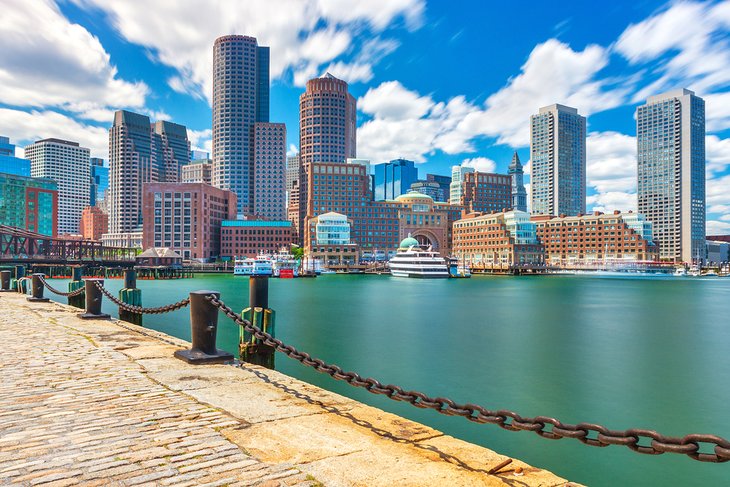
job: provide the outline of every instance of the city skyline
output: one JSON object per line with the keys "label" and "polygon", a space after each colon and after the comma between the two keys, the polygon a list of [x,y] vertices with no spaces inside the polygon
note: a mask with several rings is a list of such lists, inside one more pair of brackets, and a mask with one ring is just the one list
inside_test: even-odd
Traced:
{"label": "city skyline", "polygon": [[[123,10],[113,2],[86,2],[81,9],[78,3],[9,4],[9,11],[20,13],[32,8],[37,22],[49,24],[35,44],[21,43],[22,19],[0,21],[0,29],[16,57],[0,57],[0,67],[10,74],[0,101],[0,131],[20,147],[39,138],[56,137],[74,140],[92,149],[91,156],[105,156],[106,137],[96,136],[109,128],[112,110],[128,108],[151,114],[154,120],[168,118],[190,128],[193,146],[203,146],[210,128],[210,72],[213,38],[231,33],[255,36],[271,50],[271,119],[286,122],[289,145],[297,144],[297,99],[307,78],[322,75],[327,70],[348,82],[358,103],[358,157],[377,163],[401,156],[417,161],[421,172],[448,174],[450,165],[461,163],[506,174],[513,150],[517,148],[529,174],[528,148],[529,114],[550,103],[566,103],[588,118],[587,158],[588,210],[636,209],[636,135],[633,111],[648,97],[674,88],[689,88],[707,101],[707,234],[730,232],[730,196],[725,189],[730,182],[730,107],[728,90],[730,49],[720,34],[727,33],[728,2],[649,3],[630,9],[617,7],[606,12],[598,29],[589,7],[573,4],[547,10],[539,5],[519,14],[524,21],[538,15],[543,24],[527,32],[527,22],[511,23],[508,31],[503,24],[515,12],[504,6],[490,12],[487,32],[465,14],[447,11],[443,3],[405,0],[388,2],[388,6],[362,6],[353,11],[323,8],[318,2],[301,2],[317,6],[299,20],[290,19],[296,12],[284,12],[271,29],[264,29],[256,16],[232,15],[220,20],[185,12],[167,12],[175,26],[194,20],[201,37],[177,43],[156,31],[133,33],[133,26],[144,27],[150,8],[165,10],[165,5]],[[48,54],[64,50],[56,70],[12,64],[19,55],[38,56],[38,45],[46,46]],[[94,66],[79,64],[68,43],[88,43]],[[429,70],[426,55],[444,60],[438,71],[450,73],[448,83]],[[491,47],[488,62],[464,63],[465,59],[482,60],[481,47]],[[281,24],[294,29],[294,35],[278,35]],[[678,19],[684,19],[681,35],[671,31]],[[83,83],[68,84],[73,75],[85,75]],[[80,34],[58,40],[68,28]],[[484,7],[473,5],[474,13],[485,12]],[[191,52],[176,58],[182,48]],[[54,83],[32,83],[40,78]]]}

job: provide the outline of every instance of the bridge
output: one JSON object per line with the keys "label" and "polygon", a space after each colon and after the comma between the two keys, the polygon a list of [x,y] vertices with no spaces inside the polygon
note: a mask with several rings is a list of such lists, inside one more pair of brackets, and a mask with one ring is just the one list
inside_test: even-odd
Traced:
{"label": "bridge", "polygon": [[74,265],[134,266],[137,249],[104,246],[99,242],[84,240],[67,240],[31,232],[23,229],[0,224],[0,263],[18,263]]}

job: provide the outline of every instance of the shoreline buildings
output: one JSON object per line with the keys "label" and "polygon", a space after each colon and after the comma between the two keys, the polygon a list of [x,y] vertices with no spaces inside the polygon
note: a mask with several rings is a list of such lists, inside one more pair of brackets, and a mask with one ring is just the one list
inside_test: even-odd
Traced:
{"label": "shoreline buildings", "polygon": [[530,147],[532,164],[531,179],[531,214],[536,215],[567,215],[572,216],[586,213],[586,118],[578,114],[577,109],[558,104],[539,108],[539,114],[530,116]]}
{"label": "shoreline buildings", "polygon": [[0,173],[0,224],[23,229],[48,236],[57,236],[58,210],[58,194],[56,181],[48,178],[33,178],[14,174]]}
{"label": "shoreline buildings", "polygon": [[706,191],[705,184],[705,101],[686,88],[648,97],[646,104],[637,108],[638,211],[654,224],[654,235],[659,246],[661,260],[674,262],[701,263],[705,258]]}

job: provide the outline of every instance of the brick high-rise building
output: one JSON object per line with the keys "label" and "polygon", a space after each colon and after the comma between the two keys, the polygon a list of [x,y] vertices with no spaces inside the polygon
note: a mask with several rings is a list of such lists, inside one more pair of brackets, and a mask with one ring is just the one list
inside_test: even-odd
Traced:
{"label": "brick high-rise building", "polygon": [[25,155],[31,162],[31,176],[35,178],[50,178],[58,183],[58,234],[74,234],[78,233],[82,210],[89,205],[90,193],[90,150],[80,146],[75,142],[51,138],[40,140],[30,145],[25,148]]}
{"label": "brick high-rise building", "polygon": [[250,215],[254,213],[254,184],[255,180],[254,157],[254,126],[256,122],[269,122],[269,65],[270,53],[268,47],[258,46],[256,38],[242,35],[227,35],[215,39],[213,54],[212,131],[213,186],[233,191],[237,195],[238,205],[237,211],[239,215]]}
{"label": "brick high-rise building", "polygon": [[106,213],[100,208],[96,206],[88,206],[83,210],[80,225],[80,233],[83,237],[85,239],[96,241],[101,241],[101,236],[108,232],[108,214]]}
{"label": "brick high-rise building", "polygon": [[254,202],[253,215],[257,218],[271,220],[286,220],[286,128],[284,123],[273,123],[257,122],[254,129]]}
{"label": "brick high-rise building", "polygon": [[512,176],[492,173],[470,172],[463,174],[463,179],[461,183],[461,197],[459,202],[465,209],[465,213],[479,213],[500,212],[512,208]]}

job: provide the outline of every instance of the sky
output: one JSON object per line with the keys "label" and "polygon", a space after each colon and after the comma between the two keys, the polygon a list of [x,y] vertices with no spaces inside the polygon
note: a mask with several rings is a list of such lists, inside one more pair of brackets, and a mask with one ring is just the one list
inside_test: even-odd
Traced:
{"label": "sky", "polygon": [[0,12],[0,133],[21,147],[40,138],[56,137],[80,142],[96,157],[108,157],[108,132],[115,110],[126,109],[186,125],[193,147],[210,150],[212,54],[214,38],[228,34],[250,35],[271,49],[271,121],[286,123],[290,154],[298,150],[298,98],[307,79],[329,72],[347,81],[358,106],[357,156],[378,163],[400,157],[416,161],[422,178],[428,173],[449,175],[451,166],[460,164],[486,171],[505,172],[515,149],[529,172],[529,116],[543,106],[559,103],[574,107],[588,119],[587,158],[588,209],[605,211],[636,209],[636,144],[635,109],[651,95],[678,88],[690,88],[707,103],[707,234],[730,234],[730,1],[658,1],[604,2],[598,9],[593,1],[521,2],[418,0],[3,0]]}

